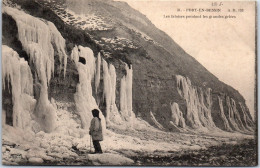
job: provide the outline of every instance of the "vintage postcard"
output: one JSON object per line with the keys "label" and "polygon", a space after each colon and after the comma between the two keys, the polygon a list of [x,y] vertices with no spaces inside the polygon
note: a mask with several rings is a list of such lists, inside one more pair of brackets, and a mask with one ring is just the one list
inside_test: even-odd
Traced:
{"label": "vintage postcard", "polygon": [[235,166],[258,166],[257,107],[257,83],[256,60],[257,46],[256,1],[205,1],[141,0],[2,0],[2,154],[2,165],[69,166]]}

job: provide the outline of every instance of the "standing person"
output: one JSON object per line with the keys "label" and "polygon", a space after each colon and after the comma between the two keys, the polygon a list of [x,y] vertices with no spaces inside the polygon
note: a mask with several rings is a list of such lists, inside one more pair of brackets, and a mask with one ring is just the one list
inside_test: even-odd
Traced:
{"label": "standing person", "polygon": [[93,110],[92,111],[93,119],[91,120],[91,124],[89,129],[89,133],[92,137],[93,145],[95,149],[95,152],[93,153],[103,153],[100,145],[100,141],[104,140],[103,139],[102,129],[101,120],[99,117],[99,110],[95,109]]}

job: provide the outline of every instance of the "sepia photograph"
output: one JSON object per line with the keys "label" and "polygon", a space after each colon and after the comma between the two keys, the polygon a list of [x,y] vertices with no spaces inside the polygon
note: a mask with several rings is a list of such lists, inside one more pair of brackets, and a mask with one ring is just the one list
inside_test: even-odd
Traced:
{"label": "sepia photograph", "polygon": [[222,167],[231,166],[258,166],[257,61],[257,1],[239,1],[143,0],[1,0],[2,8],[2,46],[1,50],[2,90],[2,166],[187,166],[191,167],[214,166]]}

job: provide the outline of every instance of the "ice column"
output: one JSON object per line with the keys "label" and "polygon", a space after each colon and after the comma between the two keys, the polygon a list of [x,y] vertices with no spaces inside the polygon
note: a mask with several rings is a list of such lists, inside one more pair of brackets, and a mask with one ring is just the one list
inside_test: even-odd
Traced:
{"label": "ice column", "polygon": [[131,64],[130,67],[126,64],[125,66],[126,74],[121,80],[120,95],[120,112],[122,116],[125,120],[130,122],[131,124],[133,120],[132,120],[135,116],[132,110],[132,80],[133,72]]}
{"label": "ice column", "polygon": [[12,49],[7,46],[3,45],[2,48],[2,79],[3,89],[7,89],[5,85],[5,80],[7,80],[7,82],[11,84],[12,88],[11,93],[12,91],[13,113],[13,125],[14,127],[18,127],[24,129],[31,129],[32,125],[32,122],[31,115],[34,109],[36,101],[33,97],[33,80],[31,72],[31,70],[28,64],[23,58],[19,58],[19,55]]}
{"label": "ice column", "polygon": [[222,124],[225,130],[229,131],[233,131],[232,130],[226,117],[224,111],[222,99],[218,96],[218,100],[220,109],[220,117],[219,118],[221,119],[223,124]]}
{"label": "ice column", "polygon": [[174,103],[169,104],[171,105],[172,116],[172,120],[175,125],[180,127],[185,128],[186,124],[185,123],[185,119],[183,117],[183,113],[180,111],[179,106],[178,104],[174,102]]}
{"label": "ice column", "polygon": [[[64,76],[65,78],[67,63],[67,55],[65,51],[66,43],[65,45],[65,40],[61,35],[59,31],[57,29],[53,23],[48,21],[47,23],[50,30],[52,40],[51,38],[51,40],[55,46],[56,47],[59,58],[60,63],[62,63],[63,60],[64,72]],[[60,64],[60,69],[62,68],[62,64]]]}
{"label": "ice column", "polygon": [[186,100],[187,111],[185,115],[185,120],[187,125],[192,126],[190,127],[199,129],[208,128],[215,128],[215,125],[212,118],[211,113],[212,102],[211,97],[211,91],[209,87],[206,92],[206,101],[205,103],[204,97],[204,93],[202,89],[201,88],[197,89],[196,87],[193,87],[189,78],[186,78],[180,75],[176,75],[177,85],[177,90],[180,95]]}
{"label": "ice column", "polygon": [[184,76],[176,75],[177,83],[177,88],[178,92],[186,101],[187,110],[186,117],[186,121],[188,125],[194,128],[201,128],[202,126],[201,122],[200,121],[198,112],[197,107],[198,98],[197,96],[197,92],[191,85],[191,84],[190,80],[183,77]]}
{"label": "ice column", "polygon": [[[74,61],[76,65],[79,75],[79,82],[77,86],[76,92],[74,96],[75,101],[77,110],[81,118],[82,126],[84,129],[88,130],[90,125],[90,122],[93,117],[91,112],[94,108],[98,109],[98,107],[94,98],[92,95],[92,89],[91,82],[94,77],[96,65],[95,62],[95,58],[93,52],[90,48],[79,46],[75,46],[72,51],[71,57]],[[105,119],[102,113],[100,112],[99,116],[100,116],[102,123],[103,128],[105,131],[106,126]],[[78,61],[79,57],[83,57],[87,61],[85,65]]]}
{"label": "ice column", "polygon": [[[224,100],[224,104],[223,106],[223,100],[218,96],[219,103],[220,109],[220,118],[223,120],[224,124],[224,129],[228,131],[232,131],[232,130],[241,132],[250,132],[254,130],[252,129],[253,123],[250,117],[248,116],[249,112],[247,111],[246,110],[242,103],[239,102],[239,106],[241,111],[239,112],[237,108],[237,104],[235,100],[234,99],[229,97],[230,96],[225,96]],[[226,107],[224,112],[224,105],[225,107]]]}
{"label": "ice column", "polygon": [[239,105],[241,109],[244,123],[245,123],[245,127],[249,130],[252,131],[253,130],[252,126],[253,128],[254,124],[252,120],[252,116],[251,118],[249,111],[248,113],[248,109],[247,112],[244,106],[240,101],[239,104]]}
{"label": "ice column", "polygon": [[100,75],[101,61],[101,57],[99,52],[96,60],[96,67],[95,82],[95,88],[96,94],[100,83]]}
{"label": "ice column", "polygon": [[105,98],[106,104],[106,120],[108,125],[110,121],[110,116],[111,114],[110,115],[111,106],[110,108],[111,104],[112,92],[111,84],[111,80],[108,68],[107,62],[103,59],[102,58],[103,72],[103,76],[104,86],[104,90],[103,94]]}
{"label": "ice column", "polygon": [[121,124],[122,122],[121,116],[119,115],[117,107],[115,103],[116,99],[116,72],[115,67],[111,64],[107,64],[107,62],[103,59],[102,58],[103,72],[104,90],[104,95],[106,102],[106,115],[107,113],[106,120],[108,125],[111,122],[118,124]]}

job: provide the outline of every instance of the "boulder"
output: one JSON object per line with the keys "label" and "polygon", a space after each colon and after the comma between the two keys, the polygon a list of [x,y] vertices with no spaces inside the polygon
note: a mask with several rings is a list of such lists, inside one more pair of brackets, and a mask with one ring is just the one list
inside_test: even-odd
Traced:
{"label": "boulder", "polygon": [[33,158],[29,158],[28,161],[31,163],[38,163],[36,164],[43,163],[44,162],[42,158],[32,157]]}

